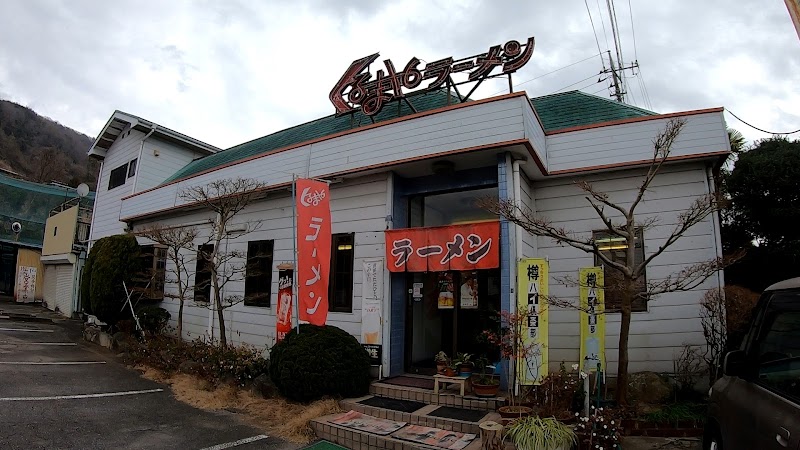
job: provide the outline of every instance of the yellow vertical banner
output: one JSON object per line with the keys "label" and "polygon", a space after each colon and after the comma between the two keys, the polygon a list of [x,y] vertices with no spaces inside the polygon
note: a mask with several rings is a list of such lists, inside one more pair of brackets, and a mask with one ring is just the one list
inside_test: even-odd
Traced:
{"label": "yellow vertical banner", "polygon": [[596,371],[598,363],[601,364],[601,368],[605,371],[605,335],[604,292],[603,288],[604,282],[604,273],[601,267],[581,268],[579,273],[580,287],[580,369],[585,372]]}
{"label": "yellow vertical banner", "polygon": [[522,342],[528,357],[518,359],[518,381],[520,385],[526,385],[539,384],[543,376],[548,373],[548,310],[547,303],[549,271],[547,260],[539,258],[520,259],[518,264],[517,315],[522,321],[519,328],[523,335]]}

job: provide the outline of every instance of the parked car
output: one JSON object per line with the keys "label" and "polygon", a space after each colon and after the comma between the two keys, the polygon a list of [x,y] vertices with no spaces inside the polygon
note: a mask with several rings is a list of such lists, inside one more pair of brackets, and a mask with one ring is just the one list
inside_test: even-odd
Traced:
{"label": "parked car", "polygon": [[723,375],[711,388],[709,412],[704,439],[704,448],[716,450],[743,450],[800,449],[800,278],[793,278],[773,285],[765,290],[756,307],[750,327],[740,350],[732,351],[724,356],[722,367]]}

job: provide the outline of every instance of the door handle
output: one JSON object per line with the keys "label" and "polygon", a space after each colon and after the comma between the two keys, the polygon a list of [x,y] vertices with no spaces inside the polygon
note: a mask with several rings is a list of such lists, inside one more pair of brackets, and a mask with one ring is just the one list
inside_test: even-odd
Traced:
{"label": "door handle", "polygon": [[783,447],[788,447],[789,442],[790,438],[790,432],[785,428],[781,427],[780,426],[777,434],[776,437],[777,442]]}

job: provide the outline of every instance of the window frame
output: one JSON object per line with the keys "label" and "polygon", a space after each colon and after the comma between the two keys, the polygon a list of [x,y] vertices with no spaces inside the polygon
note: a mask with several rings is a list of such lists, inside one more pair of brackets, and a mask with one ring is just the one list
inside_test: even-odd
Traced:
{"label": "window frame", "polygon": [[[612,290],[605,290],[604,293],[606,313],[621,313],[621,300],[617,297],[621,294]],[[644,231],[642,227],[637,227],[635,232],[636,236],[634,245],[636,249],[634,259],[642,262],[645,257]],[[606,267],[602,260],[596,255],[594,255],[594,262],[595,266],[603,267],[605,284],[617,277],[618,272],[614,269]],[[639,296],[632,303],[631,312],[648,312],[648,298]],[[611,239],[617,238],[608,229],[592,230],[592,238],[595,243],[600,239],[606,238]],[[647,276],[645,267],[645,271],[640,278],[640,288],[639,293],[644,294],[647,290]]]}
{"label": "window frame", "polygon": [[126,163],[115,168],[110,171],[109,180],[107,187],[108,192],[109,191],[118,187],[125,185],[127,181],[127,176],[128,164]]}
{"label": "window frame", "polygon": [[[204,244],[199,246],[198,246],[194,278],[193,299],[195,303],[204,304],[209,304],[211,300],[211,267],[212,261],[204,256],[207,254],[213,252],[214,244]],[[198,299],[200,293],[205,293],[206,300]],[[199,281],[198,278],[201,273],[203,274],[202,281]],[[205,283],[204,286],[199,287],[199,283]]]}
{"label": "window frame", "polygon": [[[353,313],[353,290],[355,266],[354,262],[355,246],[355,233],[338,233],[331,236],[331,251],[330,272],[328,296],[328,311],[340,313]],[[349,266],[349,280],[344,287],[337,286],[338,273],[340,269],[337,254],[343,251],[350,251],[350,259],[346,262]],[[338,250],[339,245],[350,245],[350,248],[346,250]],[[343,301],[337,303],[337,291],[343,294],[341,297]]]}
{"label": "window frame", "polygon": [[142,245],[142,256],[145,260],[146,269],[148,278],[145,284],[150,283],[144,291],[144,297],[151,300],[163,300],[165,296],[166,270],[167,254],[167,247],[159,244],[152,244],[150,245]]}
{"label": "window frame", "polygon": [[[761,370],[762,362],[759,360],[761,355],[762,346],[770,333],[772,325],[774,324],[778,315],[785,314],[795,314],[800,312],[800,308],[795,299],[791,299],[785,296],[786,294],[797,296],[797,291],[789,290],[791,291],[776,291],[769,294],[769,298],[759,312],[760,314],[755,323],[759,323],[754,341],[750,343],[750,348],[748,352],[748,358],[754,366],[754,382],[759,386],[769,391],[782,398],[795,403],[800,403],[800,394],[785,391],[771,383],[767,383],[765,378],[761,377]],[[767,361],[767,363],[772,363],[775,361]]]}
{"label": "window frame", "polygon": [[136,175],[137,166],[138,160],[138,158],[135,158],[129,162],[128,167],[127,174],[127,178],[131,178]]}
{"label": "window frame", "polygon": [[[244,302],[245,306],[262,307],[271,308],[272,271],[274,256],[274,240],[259,240],[255,241],[249,241],[246,256]],[[259,287],[267,289],[262,292],[251,292],[259,289]],[[266,250],[263,249],[259,250],[259,246],[266,246]],[[252,268],[257,273],[250,273]],[[259,286],[259,283],[264,283],[265,286]],[[261,251],[265,251],[265,253],[257,253]]]}

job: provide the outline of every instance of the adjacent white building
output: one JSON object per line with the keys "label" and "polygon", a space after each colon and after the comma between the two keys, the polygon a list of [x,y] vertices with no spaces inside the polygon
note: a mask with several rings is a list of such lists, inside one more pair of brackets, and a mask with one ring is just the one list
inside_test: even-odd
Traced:
{"label": "adjacent white building", "polygon": [[[641,218],[659,216],[659,224],[642,235],[640,254],[649,255],[663,242],[680,214],[695,198],[713,191],[712,172],[730,152],[722,108],[658,114],[576,91],[531,99],[523,92],[457,104],[442,91],[408,96],[418,113],[403,105],[386,107],[373,124],[361,115],[323,118],[222,150],[126,113],[115,112],[88,154],[102,159],[90,240],[158,223],[172,226],[191,225],[202,228],[211,215],[180,198],[180,191],[221,178],[250,177],[267,184],[268,193],[237,216],[236,222],[261,221],[258,231],[224,242],[228,250],[269,253],[271,270],[257,276],[272,288],[256,300],[243,281],[227,285],[225,295],[239,294],[251,299],[226,310],[228,341],[264,347],[274,343],[278,284],[277,264],[293,260],[291,186],[294,174],[330,180],[333,240],[329,323],[361,339],[363,264],[380,261],[382,363],[385,375],[425,370],[437,351],[480,353],[479,333],[492,325],[491,316],[496,311],[514,309],[517,259],[537,256],[549,260],[551,295],[577,298],[577,288],[558,285],[553,279],[596,264],[592,257],[549,240],[528,235],[500,219],[500,261],[497,267],[453,275],[456,284],[471,276],[477,280],[478,299],[476,308],[437,308],[439,272],[390,273],[386,266],[385,230],[476,223],[497,219],[475,205],[475,199],[488,196],[516,200],[559,225],[585,235],[605,228],[574,182],[586,179],[618,201],[630,201],[652,157],[652,140],[672,116],[687,120],[668,161],[640,206]],[[641,305],[634,314],[630,342],[630,370],[672,371],[674,357],[684,344],[704,345],[698,305],[704,290],[721,286],[721,277],[713,277],[693,291],[663,295]],[[692,229],[648,268],[647,279],[657,279],[691,264],[721,255],[719,225],[712,215]],[[549,353],[552,368],[579,359],[579,318],[576,310],[550,308]],[[212,312],[201,303],[189,302],[184,315],[184,339],[218,335]],[[608,366],[614,373],[619,324],[618,316],[610,312],[607,316]],[[177,316],[177,302],[165,301],[162,305]]]}

